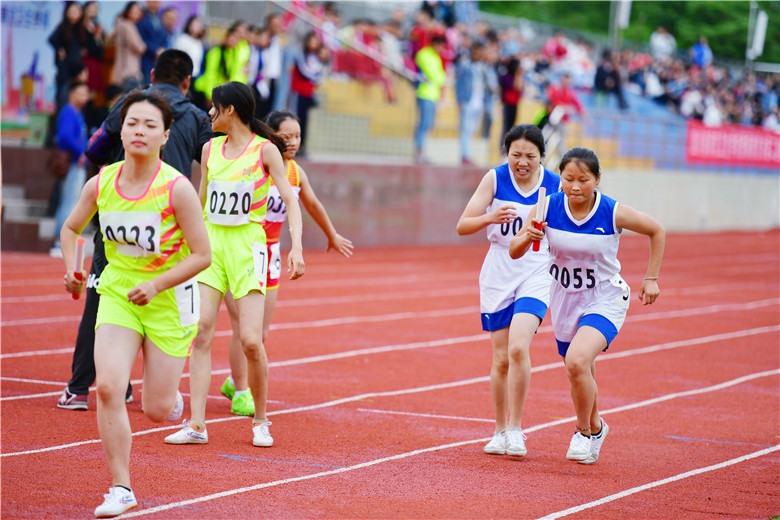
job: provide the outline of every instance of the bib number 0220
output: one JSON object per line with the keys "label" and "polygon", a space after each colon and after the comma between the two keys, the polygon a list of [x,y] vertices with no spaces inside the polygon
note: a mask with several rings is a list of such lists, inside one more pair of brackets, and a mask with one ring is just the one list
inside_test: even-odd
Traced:
{"label": "bib number 0220", "polygon": [[551,264],[549,271],[553,278],[566,289],[577,290],[594,288],[596,284],[595,269],[578,267],[574,268],[570,268],[566,266],[560,267],[555,264]]}
{"label": "bib number 0220", "polygon": [[254,183],[250,181],[229,181],[211,180],[208,186],[207,197],[207,215],[209,223],[225,226],[236,226],[248,224],[253,199]]}
{"label": "bib number 0220", "polygon": [[234,192],[227,194],[224,192],[219,192],[213,191],[210,196],[209,205],[209,209],[212,214],[227,215],[233,215],[248,214],[251,208],[251,195],[248,193],[243,193],[240,197],[240,207],[239,204],[239,194]]}

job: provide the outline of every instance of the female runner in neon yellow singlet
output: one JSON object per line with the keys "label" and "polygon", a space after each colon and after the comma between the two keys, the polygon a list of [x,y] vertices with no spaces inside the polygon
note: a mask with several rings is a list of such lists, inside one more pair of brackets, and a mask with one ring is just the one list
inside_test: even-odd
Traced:
{"label": "female runner in neon yellow singlet", "polygon": [[109,264],[102,275],[98,291],[101,295],[96,326],[94,356],[97,378],[97,423],[113,484],[103,502],[95,511],[95,517],[116,516],[137,505],[130,483],[131,429],[125,403],[125,393],[139,349],[143,351],[143,379],[142,410],[152,421],[179,420],[184,404],[177,389],[184,366],[197,330],[199,315],[198,292],[194,277],[210,264],[211,252],[197,194],[188,179],[160,159],[161,149],[167,140],[173,118],[170,105],[162,97],[140,91],[130,95],[121,108],[122,124],[121,136],[126,160],[105,167],[85,185],[78,203],[62,227],[61,242],[66,268],[65,289],[76,295],[84,289],[85,272],[80,280],[73,275],[76,238],[98,210]]}
{"label": "female runner in neon yellow singlet", "polygon": [[[297,116],[289,111],[278,110],[270,113],[265,121],[276,134],[285,141],[286,148],[282,156],[288,177],[294,192],[298,191],[300,201],[327,238],[326,253],[332,249],[349,259],[353,253],[353,244],[349,239],[339,234],[330,219],[325,208],[318,198],[305,171],[294,159],[301,143],[301,129]],[[263,319],[263,342],[266,343],[278,295],[279,280],[281,274],[280,235],[286,216],[286,208],[272,183],[268,205],[268,212],[264,229],[266,233],[269,260],[265,304]],[[226,303],[233,329],[229,350],[231,373],[226,379],[221,388],[222,393],[232,401],[231,412],[238,415],[254,415],[254,404],[251,392],[247,390],[247,363],[240,346],[235,305],[231,298],[226,298]]]}
{"label": "female runner in neon yellow singlet", "polygon": [[221,301],[229,290],[238,307],[238,326],[241,345],[249,366],[249,386],[256,402],[253,424],[253,445],[258,446],[273,446],[266,413],[268,365],[262,339],[262,322],[267,264],[266,236],[263,227],[267,211],[269,184],[272,177],[288,209],[292,247],[286,261],[293,280],[304,274],[301,240],[302,225],[300,208],[286,175],[280,150],[284,150],[284,142],[263,123],[254,118],[254,98],[250,88],[239,82],[230,82],[214,89],[212,93],[213,106],[210,112],[213,131],[226,135],[214,138],[203,147],[200,191],[213,253],[212,265],[199,276],[201,299],[201,320],[190,363],[191,421],[185,422],[181,430],[165,438],[165,442],[171,444],[205,444],[208,440],[205,422],[205,410],[211,378],[211,346]]}

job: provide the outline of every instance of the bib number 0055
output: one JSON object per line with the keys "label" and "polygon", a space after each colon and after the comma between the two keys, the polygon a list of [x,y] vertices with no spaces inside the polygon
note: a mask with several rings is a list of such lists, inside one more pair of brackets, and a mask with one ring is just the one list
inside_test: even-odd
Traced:
{"label": "bib number 0055", "polygon": [[589,268],[562,266],[552,263],[549,271],[553,278],[565,289],[574,291],[579,290],[590,289],[596,286],[597,276],[595,268]]}

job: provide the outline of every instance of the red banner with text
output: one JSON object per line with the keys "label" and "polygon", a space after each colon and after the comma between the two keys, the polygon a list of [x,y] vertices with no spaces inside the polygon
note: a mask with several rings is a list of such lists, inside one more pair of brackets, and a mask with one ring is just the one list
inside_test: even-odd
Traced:
{"label": "red banner with text", "polygon": [[686,162],[693,164],[710,164],[732,166],[751,166],[780,170],[780,134],[759,128],[737,125],[724,125],[715,127],[705,126],[701,121],[688,119],[686,145]]}

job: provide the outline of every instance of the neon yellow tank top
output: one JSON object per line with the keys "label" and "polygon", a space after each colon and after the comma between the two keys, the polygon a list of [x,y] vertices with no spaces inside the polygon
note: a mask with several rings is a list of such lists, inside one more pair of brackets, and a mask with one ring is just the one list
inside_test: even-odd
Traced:
{"label": "neon yellow tank top", "polygon": [[270,177],[263,167],[262,147],[270,141],[259,136],[255,135],[236,159],[225,158],[224,147],[227,136],[216,137],[210,140],[206,159],[208,179],[206,203],[204,207],[204,217],[208,223],[223,226],[239,226],[251,223],[265,223]]}
{"label": "neon yellow tank top", "polygon": [[158,169],[146,190],[140,197],[130,198],[121,194],[118,185],[124,161],[105,166],[98,174],[96,193],[100,224],[108,262],[114,268],[130,271],[154,272],[168,270],[191,253],[178,224],[171,203],[171,194],[174,184],[181,180],[187,182],[186,178],[171,166],[160,161]]}

